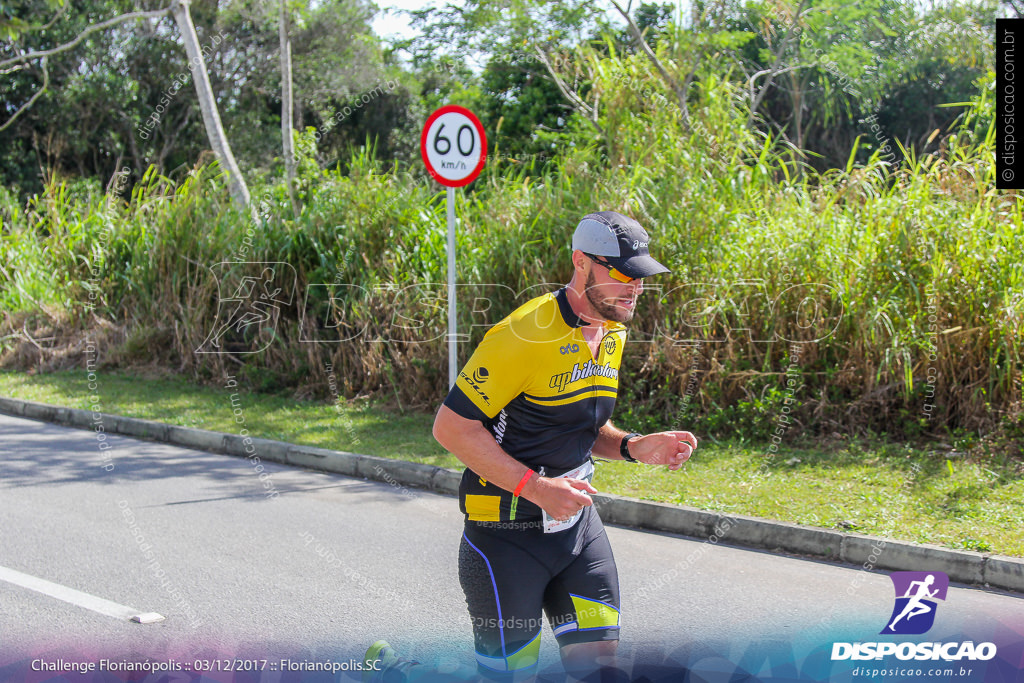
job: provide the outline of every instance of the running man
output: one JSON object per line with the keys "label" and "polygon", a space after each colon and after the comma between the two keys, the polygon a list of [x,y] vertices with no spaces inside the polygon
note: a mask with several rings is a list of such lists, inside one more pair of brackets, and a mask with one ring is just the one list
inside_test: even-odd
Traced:
{"label": "running man", "polygon": [[[698,445],[691,432],[667,431],[644,436],[617,428],[609,420],[615,405],[627,322],[631,320],[646,278],[669,270],[649,255],[649,235],[635,220],[614,212],[605,211],[584,216],[572,237],[572,279],[563,289],[532,299],[490,329],[461,372],[435,418],[434,437],[467,466],[460,485],[460,507],[466,518],[459,554],[459,574],[473,626],[478,677],[484,680],[520,681],[536,673],[544,612],[558,643],[565,670],[579,680],[598,670],[612,671],[619,634],[620,597],[616,567],[606,533],[592,502],[593,457],[680,468]],[[367,660],[386,670],[376,680],[419,681],[427,668],[400,657],[382,640],[367,652]]]}
{"label": "running man", "polygon": [[939,591],[938,587],[933,591],[928,590],[935,580],[934,575],[930,574],[922,581],[914,581],[910,583],[904,598],[910,598],[904,608],[888,627],[888,631],[893,631],[897,622],[906,617],[907,621],[916,616],[930,612],[933,608],[922,602],[924,598],[934,597]]}

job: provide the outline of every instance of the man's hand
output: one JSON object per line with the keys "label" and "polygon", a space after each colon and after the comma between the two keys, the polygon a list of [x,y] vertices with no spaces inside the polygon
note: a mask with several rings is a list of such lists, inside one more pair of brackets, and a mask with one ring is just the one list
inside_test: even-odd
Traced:
{"label": "man's hand", "polygon": [[543,509],[552,518],[558,520],[565,520],[570,518],[584,507],[594,504],[588,493],[597,493],[597,489],[591,486],[588,482],[578,479],[562,477],[557,478],[533,477],[523,492],[523,496]]}
{"label": "man's hand", "polygon": [[632,457],[643,463],[651,465],[667,465],[669,470],[678,470],[691,455],[697,447],[697,439],[692,433],[683,431],[667,431],[636,437],[628,443],[629,452]]}

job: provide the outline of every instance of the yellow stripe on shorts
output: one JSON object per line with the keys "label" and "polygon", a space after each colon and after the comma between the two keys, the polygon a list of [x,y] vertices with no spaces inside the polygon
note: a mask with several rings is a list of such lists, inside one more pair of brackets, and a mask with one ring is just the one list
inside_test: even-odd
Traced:
{"label": "yellow stripe on shorts", "polygon": [[500,496],[467,494],[465,497],[465,509],[469,520],[474,521],[500,521]]}

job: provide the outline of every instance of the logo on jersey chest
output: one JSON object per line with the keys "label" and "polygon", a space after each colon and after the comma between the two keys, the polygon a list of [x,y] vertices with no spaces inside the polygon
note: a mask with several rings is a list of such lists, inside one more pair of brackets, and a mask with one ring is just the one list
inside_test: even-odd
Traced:
{"label": "logo on jersey chest", "polygon": [[556,374],[551,376],[549,383],[549,388],[556,388],[560,394],[568,385],[580,380],[596,376],[604,377],[610,379],[617,379],[618,375],[618,369],[612,368],[610,362],[602,366],[595,363],[591,360],[586,362],[582,366],[578,363],[574,364],[572,370],[562,373]]}

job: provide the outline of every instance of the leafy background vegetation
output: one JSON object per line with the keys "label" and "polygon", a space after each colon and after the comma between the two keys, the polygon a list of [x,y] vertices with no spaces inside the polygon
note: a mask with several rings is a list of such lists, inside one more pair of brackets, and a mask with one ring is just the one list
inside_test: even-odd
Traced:
{"label": "leafy background vegetation", "polygon": [[[139,367],[215,383],[229,370],[258,390],[326,399],[329,362],[343,398],[371,395],[410,409],[434,407],[446,387],[444,202],[418,159],[418,133],[426,114],[442,102],[462,103],[480,114],[491,141],[491,159],[482,177],[459,196],[459,277],[467,303],[475,293],[493,300],[486,316],[462,305],[460,327],[472,331],[464,355],[484,329],[529,296],[528,287],[568,280],[568,238],[579,216],[600,207],[629,213],[648,226],[672,274],[651,282],[632,329],[618,420],[636,430],[682,424],[715,437],[776,437],[784,407],[794,418],[783,436],[883,433],[896,438],[926,437],[961,448],[996,446],[1019,456],[1021,435],[1022,209],[1017,193],[994,190],[992,26],[1012,9],[988,1],[919,5],[881,0],[858,4],[726,2],[679,8],[645,3],[629,12],[632,28],[613,10],[584,3],[476,2],[413,14],[421,37],[385,44],[368,29],[373,8],[357,2],[293,4],[298,171],[294,206],[282,181],[276,2],[192,3],[202,45],[222,35],[207,64],[229,138],[252,189],[254,212],[233,206],[208,144],[190,84],[174,94],[148,140],[138,134],[187,62],[170,19],[122,24],[48,60],[47,92],[0,133],[0,298],[3,365],[36,371],[83,366],[86,335],[97,341],[102,367]],[[250,234],[253,245],[244,261],[286,262],[294,269],[296,298],[259,334],[230,336],[227,355],[196,355],[217,319],[217,280],[209,268],[232,257]],[[67,42],[90,23],[137,8],[124,2],[57,3],[42,0],[3,6],[4,57]],[[26,102],[42,79],[38,63],[8,73],[0,88],[9,113]],[[226,276],[259,275],[262,266],[237,261]],[[362,335],[341,343],[339,333],[362,329]]]}

